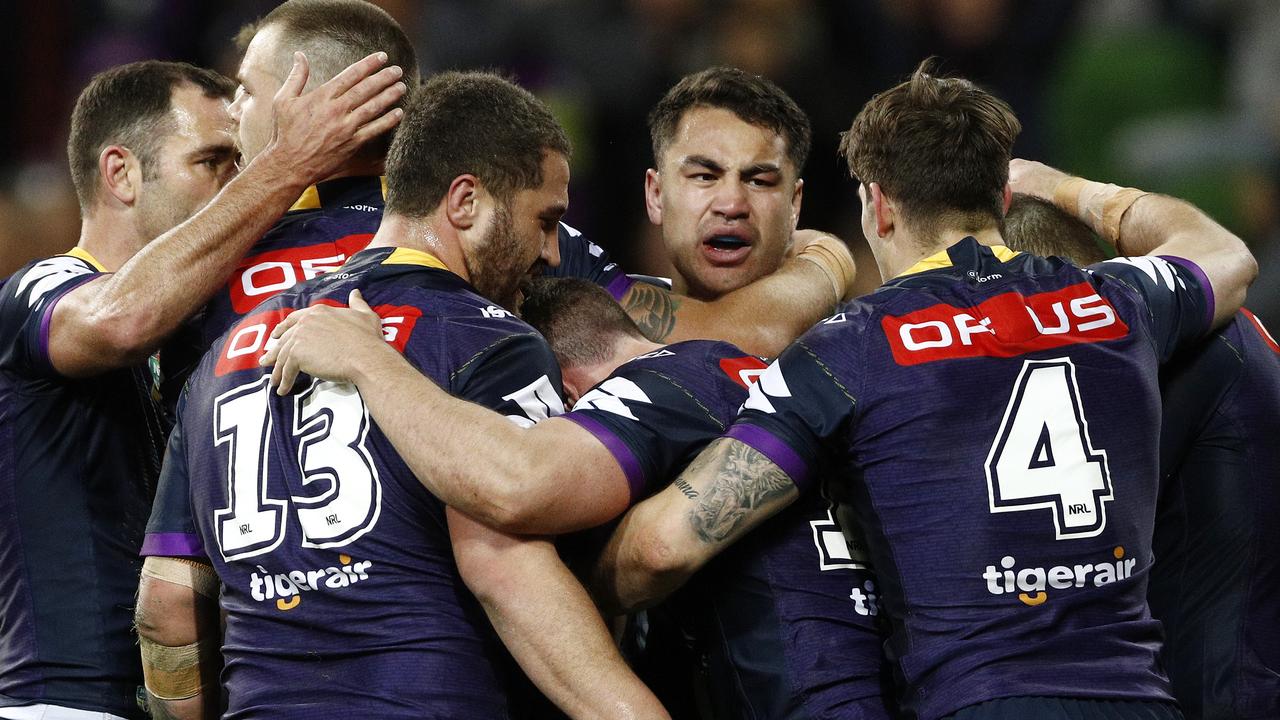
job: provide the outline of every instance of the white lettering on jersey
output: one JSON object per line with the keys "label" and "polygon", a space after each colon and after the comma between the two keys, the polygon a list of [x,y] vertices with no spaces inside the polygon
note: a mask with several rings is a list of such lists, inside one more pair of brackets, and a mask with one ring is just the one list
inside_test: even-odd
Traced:
{"label": "white lettering on jersey", "polygon": [[1171,292],[1175,291],[1175,281],[1177,286],[1185,289],[1185,285],[1181,279],[1174,271],[1169,262],[1159,257],[1146,256],[1138,257],[1120,257],[1105,261],[1109,263],[1120,263],[1132,266],[1140,270],[1150,278],[1154,284],[1161,286]]}
{"label": "white lettering on jersey", "polygon": [[515,402],[525,415],[511,414],[505,417],[521,427],[530,427],[539,421],[564,413],[564,406],[559,394],[546,375],[542,375],[535,381],[511,394],[503,396],[502,399]]}
{"label": "white lettering on jersey", "polygon": [[28,298],[28,307],[32,307],[49,292],[73,277],[91,274],[96,272],[82,261],[72,256],[55,256],[35,264],[20,280],[17,289],[17,294],[20,295],[30,286],[31,292]]}
{"label": "white lettering on jersey", "polygon": [[482,316],[488,318],[498,318],[513,317],[512,313],[503,308],[492,305],[490,305],[482,309]]}
{"label": "white lettering on jersey", "polygon": [[829,508],[823,518],[810,521],[813,539],[819,555],[819,570],[824,571],[842,569],[865,569],[869,566],[866,550],[850,544],[841,528],[835,520],[832,512]]}
{"label": "white lettering on jersey", "polygon": [[791,398],[791,392],[787,385],[779,363],[775,361],[760,375],[758,380],[750,386],[748,399],[744,404],[744,408],[753,409],[772,414],[777,412],[769,398]]}
{"label": "white lettering on jersey", "polygon": [[846,313],[841,312],[821,321],[821,324],[826,325],[832,325],[842,323],[847,321]]}
{"label": "white lettering on jersey", "polygon": [[661,357],[674,356],[674,352],[664,348],[653,351],[632,358],[632,360],[649,359]]}
{"label": "white lettering on jersey", "polygon": [[619,376],[608,379],[581,397],[574,406],[574,410],[593,409],[607,412],[634,420],[638,420],[627,406],[624,401],[652,404],[651,400],[643,390],[631,380]]}

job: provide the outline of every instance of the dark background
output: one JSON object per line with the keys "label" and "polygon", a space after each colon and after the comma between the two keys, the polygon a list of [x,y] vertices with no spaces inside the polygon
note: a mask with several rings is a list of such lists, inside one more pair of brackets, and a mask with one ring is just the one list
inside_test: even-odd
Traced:
{"label": "dark background", "polygon": [[[657,237],[643,214],[643,174],[651,161],[645,117],[649,108],[682,74],[714,64],[731,64],[765,75],[782,85],[812,117],[816,142],[807,166],[802,225],[837,232],[858,252],[861,284],[868,290],[880,282],[857,226],[857,194],[834,149],[858,108],[873,94],[904,78],[923,57],[938,55],[945,71],[974,79],[1012,104],[1025,126],[1015,152],[1089,177],[1168,192],[1191,199],[1249,242],[1263,267],[1248,304],[1262,316],[1280,324],[1280,192],[1280,4],[1271,0],[421,0],[379,0],[415,40],[424,72],[453,68],[494,68],[506,71],[549,102],[575,143],[569,221],[609,249],[630,271],[668,274]],[[144,58],[184,59],[233,74],[239,59],[230,40],[240,26],[273,8],[272,0],[42,0],[31,2],[0,1],[0,26],[9,30],[0,48],[0,84],[9,105],[0,122],[0,276],[32,258],[62,251],[77,242],[79,217],[65,161],[66,122],[75,96],[93,73],[112,65]]]}

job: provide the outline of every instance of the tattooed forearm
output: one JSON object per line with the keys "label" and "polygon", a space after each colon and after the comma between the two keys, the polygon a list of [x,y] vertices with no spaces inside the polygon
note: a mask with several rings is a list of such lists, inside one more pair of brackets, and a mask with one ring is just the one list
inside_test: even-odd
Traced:
{"label": "tattooed forearm", "polygon": [[655,342],[664,342],[674,330],[676,320],[675,315],[681,301],[667,290],[642,282],[636,282],[623,298],[623,308],[639,327],[646,337]]}
{"label": "tattooed forearm", "polygon": [[702,542],[709,544],[722,542],[734,534],[745,520],[767,503],[784,497],[796,487],[790,477],[765,456],[753,448],[735,440],[719,439],[690,465],[685,474],[695,477],[700,473],[714,473],[714,480],[701,495],[696,506],[689,511],[689,519],[693,529]]}

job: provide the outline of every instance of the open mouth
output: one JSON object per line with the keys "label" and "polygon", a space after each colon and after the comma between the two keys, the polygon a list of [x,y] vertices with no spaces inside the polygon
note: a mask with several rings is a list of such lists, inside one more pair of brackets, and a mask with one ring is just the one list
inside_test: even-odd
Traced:
{"label": "open mouth", "polygon": [[712,263],[718,265],[734,265],[743,262],[751,252],[752,244],[748,239],[736,235],[726,234],[717,234],[704,239],[702,244],[704,256]]}

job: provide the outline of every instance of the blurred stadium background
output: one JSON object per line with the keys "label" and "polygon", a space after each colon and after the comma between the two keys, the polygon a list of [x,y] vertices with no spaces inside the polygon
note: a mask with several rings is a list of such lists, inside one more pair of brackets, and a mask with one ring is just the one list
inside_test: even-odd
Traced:
{"label": "blurred stadium background", "polygon": [[[836,232],[856,250],[865,290],[881,282],[857,226],[856,190],[835,150],[839,136],[866,99],[907,75],[927,55],[941,56],[944,70],[971,78],[1010,102],[1025,126],[1015,152],[1089,177],[1159,190],[1190,199],[1249,242],[1263,270],[1247,304],[1260,316],[1280,326],[1280,1],[1258,0],[378,0],[417,42],[423,72],[454,68],[495,68],[507,72],[548,101],[575,140],[569,221],[610,250],[630,271],[668,275],[658,237],[646,222],[642,200],[643,175],[651,160],[645,119],[648,109],[682,74],[714,64],[731,64],[767,76],[788,90],[814,121],[814,149],[808,162],[802,225]],[[66,250],[78,237],[78,211],[64,160],[67,119],[76,94],[92,74],[111,65],[147,58],[181,59],[233,74],[239,59],[231,41],[238,28],[278,4],[269,0],[2,0],[0,26],[10,28],[0,48],[0,86],[11,107],[0,120],[0,277],[30,259]]]}

